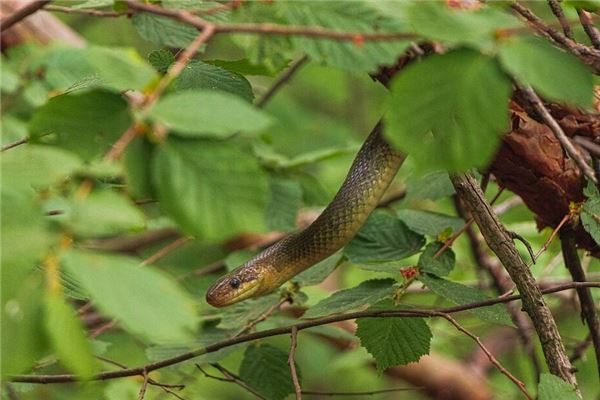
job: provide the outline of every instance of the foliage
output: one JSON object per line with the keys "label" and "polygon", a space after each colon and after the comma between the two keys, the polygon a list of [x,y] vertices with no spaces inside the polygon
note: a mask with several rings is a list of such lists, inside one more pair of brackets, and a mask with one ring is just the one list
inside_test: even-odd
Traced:
{"label": "foliage", "polygon": [[[308,322],[353,311],[460,305],[488,300],[494,291],[475,287],[471,255],[461,240],[437,256],[444,242],[465,223],[454,211],[449,173],[488,166],[510,125],[509,104],[513,82],[531,86],[546,99],[586,109],[593,105],[591,69],[545,38],[532,35],[531,29],[501,4],[482,5],[478,10],[458,10],[446,2],[243,2],[235,7],[226,2],[161,0],[143,3],[201,16],[211,23],[272,24],[290,28],[354,34],[350,39],[312,35],[277,35],[225,31],[212,38],[183,66],[182,52],[199,34],[197,28],[167,16],[129,10],[131,17],[101,18],[77,14],[60,16],[88,40],[82,48],[57,43],[11,47],[3,53],[0,83],[2,98],[2,145],[26,141],[1,153],[2,380],[19,373],[75,374],[83,381],[97,372],[115,368],[98,357],[132,368],[173,357],[255,331]],[[298,229],[299,221],[326,206],[343,180],[359,144],[378,119],[383,117],[385,138],[409,156],[391,190],[406,189],[406,196],[383,210],[376,210],[350,243],[274,292],[218,311],[203,301],[207,288],[219,275],[245,261],[273,239]],[[359,318],[355,334],[336,326],[317,326],[300,331],[296,356],[303,388],[358,390],[382,385],[382,380],[365,365],[374,358],[378,372],[415,361],[430,352],[466,360],[470,350],[453,328],[422,318]],[[289,341],[272,337],[208,352],[187,362],[152,372],[151,380],[178,384],[185,380],[184,398],[240,398],[240,390],[201,376],[193,364],[218,364],[240,373],[234,376],[267,399],[280,400],[295,392],[288,363]],[[137,398],[142,378],[52,386],[10,385],[20,398]],[[445,51],[421,57],[404,68],[389,82],[389,92],[369,77],[382,65],[391,66],[409,47],[435,40]],[[496,324],[513,326],[505,304],[496,304],[456,315],[480,335],[492,334]],[[581,211],[582,226],[600,243],[598,190],[590,184]],[[520,207],[505,214],[512,227],[539,248],[545,238],[534,231],[532,214]],[[572,388],[552,375],[541,375],[539,399],[574,396]],[[90,0],[65,3],[71,9],[128,12],[123,1]],[[309,60],[266,102],[264,97],[287,67],[305,55]],[[598,394],[591,361],[580,362],[582,389],[590,398]],[[494,374],[492,385],[509,398],[519,392],[501,374]],[[527,360],[522,355],[501,361],[520,371]],[[345,343],[348,348],[360,341],[363,350],[337,351],[331,343]],[[166,394],[151,384],[144,397],[152,400]],[[564,2],[565,7],[596,8],[595,2]],[[537,265],[543,265],[558,254],[552,246]],[[581,338],[581,329],[566,323],[570,336]],[[535,387],[535,376],[525,376],[527,387]],[[290,309],[279,309],[284,299],[292,302]],[[175,66],[183,67],[170,82]],[[412,294],[418,283],[426,289]]]}

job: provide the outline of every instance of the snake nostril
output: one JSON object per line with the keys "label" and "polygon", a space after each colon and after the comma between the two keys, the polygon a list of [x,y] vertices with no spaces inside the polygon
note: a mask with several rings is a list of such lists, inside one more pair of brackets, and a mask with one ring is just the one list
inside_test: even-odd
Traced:
{"label": "snake nostril", "polygon": [[236,289],[240,286],[241,282],[238,278],[232,278],[229,283],[231,287],[231,288]]}

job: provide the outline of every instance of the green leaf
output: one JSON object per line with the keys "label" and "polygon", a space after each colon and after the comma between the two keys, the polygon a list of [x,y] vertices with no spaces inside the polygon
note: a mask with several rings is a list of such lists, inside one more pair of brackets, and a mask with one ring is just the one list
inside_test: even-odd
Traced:
{"label": "green leaf", "polygon": [[221,320],[217,327],[221,329],[239,329],[246,324],[255,320],[280,301],[281,297],[279,293],[273,293],[269,295],[247,300],[233,305],[224,310],[221,316]]}
{"label": "green leaf", "polygon": [[3,185],[15,187],[32,187],[42,189],[62,181],[70,177],[83,162],[78,157],[70,152],[55,147],[26,144],[2,154],[0,161]]}
{"label": "green leaf", "polygon": [[543,96],[553,100],[587,108],[591,108],[593,96],[593,86],[591,70],[574,56],[554,46],[547,40],[530,35],[512,36],[502,41],[499,47],[499,58],[505,70],[516,77],[523,84],[530,85]]}
{"label": "green leaf", "polygon": [[63,366],[83,378],[89,378],[97,369],[97,364],[92,354],[92,347],[85,335],[80,321],[76,316],[75,311],[68,305],[63,297],[59,294],[48,293],[45,297],[44,301],[45,309],[45,329],[54,350]]}
{"label": "green leaf", "polygon": [[103,82],[103,86],[119,91],[131,89],[138,90],[144,89],[158,77],[153,68],[133,49],[129,48],[114,48],[92,47],[86,50],[86,60],[93,66],[95,71]]}
{"label": "green leaf", "polygon": [[142,38],[157,45],[163,45],[176,48],[184,48],[200,34],[197,29],[189,25],[183,23],[172,18],[156,15],[149,13],[137,13],[132,17],[133,25]]}
{"label": "green leaf", "polygon": [[424,61],[410,65],[394,78],[390,86],[392,94],[385,117],[385,135],[395,147],[410,154],[421,169],[465,170],[469,168],[486,165],[494,154],[499,144],[500,135],[508,129],[508,104],[511,87],[510,81],[501,70],[494,59],[471,50],[459,49],[444,54],[427,57]]}
{"label": "green leaf", "polygon": [[127,102],[120,95],[98,90],[94,90],[87,93],[63,95],[52,98],[43,106],[37,109],[30,122],[29,127],[32,141],[50,143],[60,146],[75,153],[84,159],[89,160],[106,152],[110,147],[132,123]]}
{"label": "green leaf", "polygon": [[479,49],[492,50],[496,43],[497,32],[502,29],[522,27],[523,25],[518,19],[502,10],[492,7],[483,7],[478,10],[460,10],[449,7],[445,3],[433,1],[429,2],[413,2],[401,4],[405,10],[404,16],[412,31],[433,40],[456,45],[464,44]]}
{"label": "green leaf", "polygon": [[39,204],[33,192],[28,190],[17,190],[3,184],[0,193],[2,219],[0,240],[1,248],[5,250],[1,252],[2,278],[2,299],[9,298],[18,287],[13,285],[18,282],[41,261],[50,246],[58,242],[57,236],[52,232]]}
{"label": "green leaf", "polygon": [[86,49],[67,47],[55,44],[48,49],[41,63],[45,68],[44,79],[48,83],[55,89],[61,91],[70,91],[95,85],[100,86],[102,81],[97,74],[97,70],[89,62],[86,58]]}
{"label": "green leaf", "polygon": [[443,171],[436,171],[417,178],[414,178],[407,181],[406,186],[406,201],[431,200],[436,200],[440,198],[447,197],[455,193],[454,188],[450,180],[447,172]]}
{"label": "green leaf", "polygon": [[168,69],[176,60],[175,56],[168,50],[161,49],[159,50],[155,50],[151,52],[148,56],[148,60],[153,67],[159,72],[164,74]]}
{"label": "green leaf", "polygon": [[588,197],[582,208],[580,216],[581,221],[584,228],[592,237],[597,243],[600,243],[600,196],[594,184],[589,182],[584,194]]}
{"label": "green leaf", "polygon": [[[239,375],[242,380],[262,395],[269,400],[283,400],[289,394],[293,393],[294,391],[290,369],[287,363],[288,355],[287,353],[271,345],[252,345],[246,349],[239,371]],[[297,365],[298,375],[300,380],[300,374]]]}
{"label": "green leaf", "polygon": [[71,250],[64,257],[64,264],[70,274],[76,278],[89,293],[94,302],[103,313],[117,319],[120,325],[129,331],[155,343],[189,340],[190,334],[196,327],[197,318],[192,299],[170,278],[150,266],[141,266],[137,259],[103,253]]}
{"label": "green leaf", "polygon": [[261,170],[255,159],[230,145],[219,142],[182,140],[171,137],[158,151],[153,161],[153,172],[154,186],[162,208],[174,219],[183,230],[200,238],[215,240],[227,238],[238,232],[264,230],[264,213],[268,196],[268,182],[266,174]]}
{"label": "green leaf", "polygon": [[449,228],[455,231],[461,228],[464,224],[464,219],[434,212],[409,209],[397,210],[397,217],[404,222],[411,230],[424,235],[436,236],[440,233]]}
{"label": "green leaf", "polygon": [[[356,334],[359,338],[363,347],[375,358],[378,372],[381,374],[385,369],[397,365],[402,365],[417,361],[424,355],[429,354],[432,334],[428,326],[423,318],[409,317],[387,318],[361,318],[357,320],[357,329]],[[391,302],[383,302],[388,306],[378,305],[377,308],[392,308]]]}
{"label": "green leaf", "polygon": [[266,223],[269,230],[280,231],[290,231],[296,229],[296,220],[297,214],[302,202],[302,190],[298,181],[275,176],[270,179],[270,187],[271,195],[266,210]]}
{"label": "green leaf", "polygon": [[126,148],[123,154],[123,163],[125,179],[127,184],[126,188],[131,196],[136,199],[150,199],[155,197],[151,181],[151,161],[154,147],[146,138],[136,137]]}
{"label": "green leaf", "polygon": [[376,210],[368,219],[366,223],[352,240],[345,248],[344,253],[352,263],[370,263],[396,261],[410,256],[417,253],[425,243],[424,237],[410,230],[403,222],[387,212],[379,210]]}
{"label": "green leaf", "polygon": [[540,381],[538,387],[538,400],[576,400],[580,399],[574,387],[556,376],[548,373],[542,373],[540,376]]}
{"label": "green leaf", "polygon": [[[271,118],[262,111],[250,105],[238,97],[227,93],[196,90],[188,90],[165,96],[150,111],[149,116],[156,121],[164,124],[171,129],[175,130],[175,134],[186,137],[216,137],[221,138],[230,136],[238,132],[254,132],[262,130],[271,124]],[[235,119],[231,116],[235,113]]]}
{"label": "green leaf", "polygon": [[209,64],[196,60],[192,60],[185,68],[175,82],[175,86],[177,90],[196,89],[201,89],[209,91],[215,90],[229,93],[238,96],[251,103],[255,97],[251,85],[245,77],[217,66]]}
{"label": "green leaf", "polygon": [[433,256],[443,247],[443,243],[439,242],[432,242],[427,245],[424,251],[421,255],[418,262],[418,266],[422,272],[427,272],[439,276],[446,276],[451,272],[455,264],[455,255],[451,248],[445,250],[436,258]]}
{"label": "green leaf", "polygon": [[[488,300],[491,299],[479,290],[456,282],[449,281],[437,276],[424,273],[419,276],[419,280],[435,293],[445,298],[455,304],[460,305]],[[487,322],[512,326],[512,321],[510,316],[504,305],[500,304],[496,304],[489,306],[477,308],[468,311],[482,320]]]}
{"label": "green leaf", "polygon": [[110,236],[129,231],[141,230],[145,225],[145,219],[144,214],[127,199],[123,196],[111,190],[92,191],[84,200],[75,200],[72,208],[70,217],[67,223],[77,237],[87,237]]}
{"label": "green leaf", "polygon": [[17,90],[20,85],[20,78],[18,74],[12,70],[13,69],[2,60],[2,69],[0,69],[0,91],[4,94],[9,94],[13,93]]}
{"label": "green leaf", "polygon": [[393,279],[375,279],[365,281],[353,288],[341,290],[334,293],[329,297],[324,299],[312,307],[307,310],[303,317],[308,318],[313,318],[325,315],[340,313],[364,307],[378,302],[394,293],[394,289],[393,285],[397,282]]}
{"label": "green leaf", "polygon": [[[399,28],[396,22],[379,13],[366,2],[353,2],[350,8],[347,2],[339,1],[329,1],[325,2],[286,2],[279,5],[289,24],[304,26],[316,26],[344,32],[397,32]],[[380,64],[393,64],[398,56],[408,47],[409,41],[398,40],[390,41],[367,41],[361,45],[346,41],[334,41],[326,39],[313,39],[299,36],[291,38],[295,47],[309,55],[312,60],[354,72],[362,73],[375,71]]]}
{"label": "green leaf", "polygon": [[315,285],[325,280],[340,263],[343,257],[343,252],[339,251],[323,260],[292,278],[292,281],[298,283],[301,287]]}
{"label": "green leaf", "polygon": [[[9,375],[30,371],[36,360],[40,359],[47,354],[46,344],[41,333],[44,329],[43,322],[43,287],[41,274],[32,274],[27,277],[15,276],[14,270],[8,271],[7,265],[2,261],[2,293],[1,315],[2,320],[1,339],[1,375],[3,379]],[[3,258],[7,252],[3,250],[2,254]],[[4,208],[4,198],[1,204]],[[6,249],[3,241],[2,248]],[[4,242],[4,231],[2,237]],[[2,228],[4,229],[4,219]]]}

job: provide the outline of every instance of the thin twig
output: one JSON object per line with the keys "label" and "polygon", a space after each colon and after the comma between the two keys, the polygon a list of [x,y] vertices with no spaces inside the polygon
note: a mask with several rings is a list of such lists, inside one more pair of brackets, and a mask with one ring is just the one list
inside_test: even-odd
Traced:
{"label": "thin twig", "polygon": [[227,11],[233,10],[240,7],[242,4],[243,0],[233,0],[228,3],[219,5],[214,7],[202,10],[198,10],[194,12],[194,14],[201,15],[210,15],[222,12]]}
{"label": "thin twig", "polygon": [[304,55],[296,61],[282,74],[278,78],[266,92],[262,96],[256,103],[256,107],[262,108],[281,87],[290,80],[293,75],[308,61],[308,57]]}
{"label": "thin twig", "polygon": [[547,250],[549,246],[565,223],[571,218],[571,214],[566,214],[562,219],[559,224],[555,227],[551,234],[540,249],[535,255],[533,258],[533,262],[534,264],[541,255],[541,254]]}
{"label": "thin twig", "polygon": [[584,340],[580,342],[575,346],[572,354],[570,357],[570,361],[573,363],[579,360],[585,353],[585,352],[592,342],[592,338],[590,333],[588,333],[588,334]]}
{"label": "thin twig", "polygon": [[473,339],[478,345],[481,349],[486,355],[490,361],[499,371],[510,379],[529,400],[533,400],[533,398],[527,391],[523,382],[518,379],[513,375],[503,366],[500,363],[491,353],[477,336],[473,334],[462,326],[453,318],[447,314],[440,314],[440,316],[444,318],[452,324],[458,330]]}
{"label": "thin twig", "polygon": [[222,373],[228,381],[233,382],[258,398],[264,400],[268,400],[259,393],[253,388],[251,387],[238,376],[234,374],[219,364],[216,363],[211,365]]}
{"label": "thin twig", "polygon": [[28,138],[26,137],[13,142],[12,142],[2,146],[1,152],[8,150],[26,143],[28,142]]}
{"label": "thin twig", "polygon": [[[164,359],[138,367],[131,368],[124,370],[103,372],[91,377],[91,380],[106,380],[132,376],[141,376],[144,370],[150,372],[183,362],[205,354],[212,353],[226,347],[279,335],[290,334],[293,326],[299,331],[326,324],[359,318],[384,317],[437,317],[440,313],[451,314],[497,304],[511,302],[521,298],[521,295],[514,295],[506,297],[497,298],[445,308],[431,310],[427,309],[397,310],[372,310],[353,312],[329,316],[312,320],[304,321],[293,325],[274,328],[244,335],[228,339],[172,357]],[[9,377],[8,381],[32,383],[57,383],[74,382],[78,380],[77,375],[67,374],[58,374],[54,375],[14,375]],[[600,288],[600,282],[571,282],[563,285],[559,285],[539,291],[543,294],[547,294],[584,287]]]}
{"label": "thin twig", "polygon": [[592,18],[588,12],[582,9],[577,10],[581,24],[584,30],[590,39],[592,44],[595,49],[600,50],[600,32],[597,27],[593,23]]}
{"label": "thin twig", "polygon": [[399,388],[386,389],[369,391],[345,392],[335,392],[313,391],[302,391],[302,394],[308,395],[329,396],[346,396],[350,397],[355,396],[374,396],[374,395],[390,393],[406,391],[414,391],[420,388],[404,388]]}
{"label": "thin twig", "polygon": [[596,158],[600,158],[600,145],[590,140],[586,137],[582,136],[574,136],[574,140],[586,150],[594,157]]}
{"label": "thin twig", "polygon": [[[595,302],[589,289],[583,288],[579,288],[577,292],[581,309],[581,315],[588,327],[594,348],[598,372],[600,376],[600,320],[596,308]],[[575,236],[572,227],[567,227],[561,233],[561,243],[563,256],[566,267],[574,282],[586,282],[586,276],[577,252]]]}
{"label": "thin twig", "polygon": [[70,14],[74,14],[87,15],[97,17],[116,17],[127,16],[131,13],[125,12],[105,11],[93,9],[82,9],[62,6],[54,5],[46,5],[44,8],[45,11],[56,12],[60,12]]}
{"label": "thin twig", "polygon": [[558,0],[548,0],[549,5],[553,13],[558,20],[561,26],[566,37],[573,40],[573,32]]}
{"label": "thin twig", "polygon": [[283,304],[287,302],[291,302],[291,298],[287,296],[281,298],[278,302],[270,307],[262,314],[257,318],[249,322],[242,327],[234,336],[235,337],[239,336],[243,334],[252,330],[255,326],[264,321],[280,308]]}
{"label": "thin twig", "polygon": [[[444,243],[440,249],[434,254],[433,259],[437,258],[447,249],[452,246],[452,245],[458,238],[463,233],[472,225],[474,221],[474,217],[470,217],[468,221],[447,240]],[[490,202],[490,206],[494,204],[500,196],[504,190],[502,186]]]}
{"label": "thin twig", "polygon": [[297,337],[298,331],[296,327],[293,327],[291,331],[291,341],[289,354],[288,361],[290,368],[292,379],[295,391],[296,400],[301,400],[302,396],[302,391],[298,377],[295,364],[295,353],[297,345]]}
{"label": "thin twig", "polygon": [[0,32],[2,32],[44,7],[48,3],[52,0],[38,0],[34,1],[10,15],[0,21]]}
{"label": "thin twig", "polygon": [[[141,107],[141,112],[144,113],[148,111],[168,86],[183,70],[190,60],[199,49],[204,44],[211,38],[214,33],[214,24],[209,24],[204,27],[202,32],[182,51],[175,62],[169,68],[167,72],[158,83],[155,88],[145,99]],[[135,123],[129,127],[117,141],[113,145],[104,158],[108,160],[114,160],[119,158],[129,143],[137,136],[138,132],[142,132],[144,128]]]}
{"label": "thin twig", "polygon": [[543,103],[535,91],[529,86],[522,87],[522,92],[545,123],[552,131],[561,144],[563,148],[579,167],[587,178],[596,184],[598,183],[593,170],[584,159],[582,155],[566,135],[559,124],[552,116]]}
{"label": "thin twig", "polygon": [[195,27],[200,30],[204,29],[210,25],[214,25],[216,34],[225,33],[238,33],[293,36],[302,36],[352,42],[377,41],[389,41],[418,39],[418,35],[413,33],[399,32],[384,32],[380,33],[358,32],[344,32],[331,30],[319,27],[303,26],[280,25],[269,23],[261,23],[257,24],[249,23],[211,23],[188,12],[163,8],[130,0],[125,0],[130,9],[138,11],[147,12],[176,19],[187,24]]}
{"label": "thin twig", "polygon": [[147,389],[148,383],[148,375],[147,371],[144,370],[143,373],[143,382],[138,395],[138,400],[143,400]]}
{"label": "thin twig", "polygon": [[522,16],[539,32],[548,37],[561,46],[577,56],[582,56],[582,55],[594,57],[596,60],[600,60],[600,51],[583,45],[572,40],[556,30],[547,25],[542,19],[537,16],[528,8],[518,2],[511,3],[511,8]]}
{"label": "thin twig", "polygon": [[181,237],[175,240],[166,246],[162,248],[143,261],[141,265],[149,265],[153,264],[173,251],[177,249],[192,240],[194,238],[187,236],[189,237]]}

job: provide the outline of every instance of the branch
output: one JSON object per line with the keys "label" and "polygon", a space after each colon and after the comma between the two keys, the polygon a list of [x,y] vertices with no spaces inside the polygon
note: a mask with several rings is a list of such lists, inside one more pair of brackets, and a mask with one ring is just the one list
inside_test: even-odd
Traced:
{"label": "branch", "polygon": [[[600,376],[600,320],[597,313],[595,303],[590,290],[585,288],[579,288],[577,291],[581,309],[582,318],[587,324],[595,352],[597,367]],[[577,253],[576,242],[573,231],[571,227],[567,227],[561,231],[561,246],[565,265],[572,277],[573,281],[578,282],[586,282],[586,277]]]}
{"label": "branch", "polygon": [[592,44],[595,49],[600,50],[600,31],[594,25],[591,17],[589,13],[581,8],[577,10],[581,24],[584,30],[590,39]]}
{"label": "branch", "polygon": [[371,41],[384,41],[407,40],[417,39],[418,35],[411,33],[401,32],[379,33],[357,32],[343,32],[326,29],[318,27],[312,27],[281,25],[266,23],[257,24],[249,23],[241,23],[237,24],[227,23],[217,23],[213,24],[188,12],[163,8],[130,0],[125,0],[130,9],[143,12],[147,12],[176,19],[182,22],[195,27],[200,30],[207,28],[207,26],[213,25],[215,29],[215,34],[224,33],[239,33],[293,36],[302,36],[335,40],[356,42]]}
{"label": "branch", "polygon": [[292,327],[291,334],[291,341],[289,355],[288,359],[288,363],[290,367],[293,385],[294,385],[296,400],[302,400],[302,390],[299,381],[296,369],[295,362],[295,353],[297,345],[297,337],[298,331],[296,327]]}
{"label": "branch", "polygon": [[5,151],[13,148],[19,146],[28,142],[28,138],[26,137],[16,141],[3,145],[0,151],[3,152]]}
{"label": "branch", "polygon": [[[431,310],[425,309],[403,310],[374,310],[354,312],[330,316],[317,319],[304,321],[296,324],[252,333],[228,339],[169,358],[142,366],[119,371],[112,371],[96,374],[90,380],[105,380],[133,376],[143,376],[143,370],[150,372],[186,361],[202,355],[215,352],[223,348],[243,343],[279,335],[290,334],[294,327],[298,331],[314,327],[352,319],[374,317],[439,317],[440,313],[451,314],[497,304],[510,302],[520,299],[521,295],[511,295],[457,306]],[[75,382],[79,380],[78,376],[70,374],[58,374],[54,375],[13,375],[7,380],[15,382],[38,383],[45,384]],[[555,286],[541,291],[542,294],[547,294],[584,287],[600,288],[600,282],[572,282],[567,284]]]}
{"label": "branch", "polygon": [[45,6],[45,5],[52,0],[37,0],[20,9],[7,17],[0,21],[0,32],[2,32],[34,13]]}
{"label": "branch", "polygon": [[596,60],[600,60],[600,50],[587,47],[572,40],[556,30],[547,25],[542,19],[537,16],[528,8],[517,2],[514,2],[510,7],[526,19],[539,32],[545,36],[548,37],[572,53],[580,57],[583,56],[589,56],[595,58]]}
{"label": "branch", "polygon": [[264,94],[256,103],[256,107],[262,108],[270,99],[308,60],[308,57],[305,55],[296,61],[282,74],[279,77],[269,89]]}
{"label": "branch", "polygon": [[552,116],[534,90],[529,86],[521,88],[525,97],[531,104],[536,111],[541,117],[545,123],[552,131],[564,149],[572,158],[586,176],[589,179],[596,184],[598,184],[598,180],[595,176],[593,169],[587,164],[582,155],[566,135],[559,124]]}
{"label": "branch", "polygon": [[522,297],[524,309],[529,315],[533,322],[534,327],[539,337],[550,372],[571,384],[576,384],[576,380],[557,327],[549,308],[545,302],[532,274],[518,252],[509,233],[499,220],[485,199],[484,195],[473,177],[467,174],[451,176],[451,178],[457,193],[477,223],[488,245],[500,260],[516,285]]}
{"label": "branch", "polygon": [[474,340],[486,355],[490,361],[499,371],[510,379],[529,400],[533,400],[533,398],[527,391],[523,382],[518,379],[513,375],[504,367],[500,363],[491,353],[484,345],[480,339],[469,331],[463,327],[453,318],[447,314],[441,314],[440,316],[444,318],[450,322],[456,329],[468,336]]}
{"label": "branch", "polygon": [[87,15],[97,17],[116,17],[127,16],[131,13],[125,12],[105,11],[93,9],[81,9],[62,6],[54,5],[46,5],[44,8],[45,11],[54,12],[60,12],[70,14],[74,14]]}
{"label": "branch", "polygon": [[[148,111],[168,86],[183,70],[190,60],[203,44],[207,42],[215,32],[214,25],[209,23],[204,28],[200,34],[184,49],[178,57],[175,63],[170,66],[167,72],[158,83],[155,88],[145,99],[141,107],[142,114]],[[108,160],[114,160],[118,159],[127,146],[143,129],[138,123],[134,123],[130,128],[126,130],[123,134],[113,145],[104,157]]]}
{"label": "branch", "polygon": [[566,17],[558,0],[548,0],[549,5],[553,13],[558,20],[561,26],[566,37],[570,39],[574,39],[573,36],[573,32]]}

